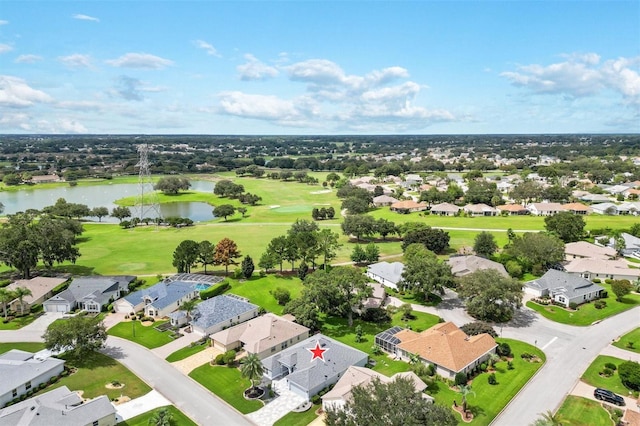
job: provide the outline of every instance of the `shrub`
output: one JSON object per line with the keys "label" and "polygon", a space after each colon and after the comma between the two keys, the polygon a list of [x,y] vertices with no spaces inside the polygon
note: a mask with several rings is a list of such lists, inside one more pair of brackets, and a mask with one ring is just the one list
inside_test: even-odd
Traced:
{"label": "shrub", "polygon": [[596,300],[594,303],[594,307],[597,309],[602,309],[606,307],[606,301],[602,300]]}
{"label": "shrub", "polygon": [[614,363],[608,362],[603,366],[611,370],[615,371],[617,368],[617,367]]}
{"label": "shrub", "polygon": [[214,361],[216,365],[225,365],[224,356],[224,354],[218,354],[215,359],[215,361]]}
{"label": "shrub", "polygon": [[459,328],[466,334],[470,336],[486,333],[490,335],[495,338],[497,337],[497,333],[495,331],[492,326],[485,322],[481,321],[477,321],[466,324]]}
{"label": "shrub", "polygon": [[523,352],[521,355],[522,360],[523,359],[527,359],[528,360],[534,358],[534,355],[527,352]]}
{"label": "shrub", "polygon": [[613,374],[614,373],[613,370],[610,369],[605,367],[600,374],[607,377],[611,377]]}
{"label": "shrub", "polygon": [[278,287],[272,290],[271,289],[271,293],[278,303],[279,305],[283,306],[287,304],[291,299],[290,291],[286,289],[281,287]]}
{"label": "shrub", "polygon": [[569,304],[569,308],[573,310],[576,310],[578,306],[578,304],[574,302],[570,302]]}
{"label": "shrub", "polygon": [[484,372],[486,372],[488,367],[486,363],[482,363],[480,366],[480,370]]}
{"label": "shrub", "polygon": [[633,390],[640,390],[640,363],[635,362],[631,361],[625,361],[619,365],[618,369],[618,373],[623,384],[627,387]]}
{"label": "shrub", "polygon": [[495,373],[491,373],[488,377],[488,383],[491,385],[496,385],[497,383],[497,381]]}
{"label": "shrub", "polygon": [[607,278],[606,280],[605,278],[605,283],[607,284],[611,284],[613,281],[613,279]]}
{"label": "shrub", "polygon": [[633,349],[634,347],[634,343],[635,345],[634,341],[629,341],[626,343],[626,347],[629,349]]}
{"label": "shrub", "polygon": [[383,352],[381,347],[377,345],[374,344],[371,349],[372,354],[375,355],[381,355]]}
{"label": "shrub", "polygon": [[455,375],[455,380],[454,378],[455,385],[461,386],[467,384],[467,376],[465,373],[461,372],[460,372]]}
{"label": "shrub", "polygon": [[592,281],[592,282],[597,284],[601,283],[601,280],[598,278],[594,278]]}
{"label": "shrub", "polygon": [[203,301],[213,297],[220,295],[226,291],[230,288],[230,283],[224,281],[216,286],[212,286],[207,289],[200,291],[200,297]]}
{"label": "shrub", "polygon": [[316,405],[320,403],[321,399],[322,398],[318,395],[314,395],[311,399],[312,404]]}
{"label": "shrub", "polygon": [[498,344],[497,350],[497,354],[500,356],[504,356],[506,357],[511,356],[512,352],[510,347],[508,343],[504,342]]}
{"label": "shrub", "polygon": [[510,359],[507,363],[507,369],[509,370],[513,370],[514,368],[513,363]]}
{"label": "shrub", "polygon": [[233,365],[235,361],[236,353],[236,351],[234,350],[230,350],[226,352],[225,352],[223,356],[224,362],[229,365]]}
{"label": "shrub", "polygon": [[414,364],[412,367],[413,372],[418,376],[420,377],[424,377],[429,376],[429,370],[428,366],[421,362]]}
{"label": "shrub", "polygon": [[428,375],[430,376],[434,376],[436,371],[436,369],[434,365],[432,364],[428,364]]}
{"label": "shrub", "polygon": [[505,267],[507,271],[512,277],[517,278],[521,278],[523,275],[522,267],[521,266],[518,262],[514,260],[511,260],[506,263]]}

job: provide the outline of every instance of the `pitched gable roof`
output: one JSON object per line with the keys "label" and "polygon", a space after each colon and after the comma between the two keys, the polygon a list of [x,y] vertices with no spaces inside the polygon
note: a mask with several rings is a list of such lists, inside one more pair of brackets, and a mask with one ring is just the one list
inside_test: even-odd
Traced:
{"label": "pitched gable roof", "polygon": [[540,278],[525,283],[525,286],[539,290],[548,290],[556,294],[560,293],[565,294],[569,299],[579,296],[603,289],[604,288],[584,278],[553,269],[550,269]]}
{"label": "pitched gable roof", "polygon": [[600,258],[607,259],[615,257],[617,254],[616,250],[610,247],[601,246],[584,241],[578,241],[565,244],[565,251],[566,255],[573,255],[588,258]]}
{"label": "pitched gable roof", "polygon": [[208,299],[197,305],[192,314],[193,320],[193,325],[205,329],[222,322],[226,322],[253,310],[257,310],[258,306],[248,302],[243,299],[229,295],[220,295],[209,299]]}
{"label": "pitched gable roof", "polygon": [[171,281],[169,282],[163,281],[148,288],[137,291],[124,297],[124,299],[132,305],[135,306],[142,302],[144,299],[150,299],[154,307],[158,309],[162,309],[174,303],[186,295],[196,290],[194,282]]}
{"label": "pitched gable roof", "polygon": [[451,268],[452,273],[458,277],[467,275],[480,270],[493,269],[497,271],[503,276],[507,277],[509,276],[503,264],[478,256],[471,255],[467,256],[453,256],[449,258],[447,262]]}
{"label": "pitched gable roof", "polygon": [[372,264],[367,267],[367,272],[380,277],[390,282],[397,283],[402,279],[402,274],[404,270],[404,265],[400,262],[393,262],[391,263],[384,261]]}

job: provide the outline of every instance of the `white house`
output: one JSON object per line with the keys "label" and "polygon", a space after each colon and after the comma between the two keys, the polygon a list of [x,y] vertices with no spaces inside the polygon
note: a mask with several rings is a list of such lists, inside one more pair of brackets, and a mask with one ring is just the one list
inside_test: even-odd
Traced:
{"label": "white house", "polygon": [[565,211],[561,203],[531,203],[527,205],[527,207],[531,214],[541,216],[547,216],[554,215],[561,212]]}
{"label": "white house", "polygon": [[56,377],[62,373],[64,369],[64,360],[54,358],[38,359],[34,358],[34,353],[13,349],[0,355],[0,401],[0,408],[12,400],[25,394],[30,390],[35,389],[42,383],[48,382],[50,378]]}
{"label": "white house", "polygon": [[43,304],[45,312],[69,312],[77,308],[83,309],[88,312],[98,313],[111,302],[119,298],[121,294],[127,291],[129,284],[135,280],[135,276],[87,276],[74,278],[67,289],[46,300]]}
{"label": "white house", "polygon": [[368,277],[383,285],[398,290],[398,284],[402,279],[402,274],[405,266],[400,262],[395,262],[391,263],[385,261],[368,265],[366,274]]}
{"label": "white house", "polygon": [[178,309],[180,305],[186,301],[194,299],[199,296],[199,291],[196,283],[192,282],[176,281],[169,281],[165,280],[148,288],[134,292],[115,302],[114,307],[117,312],[128,313],[144,310],[145,316],[154,317],[165,317],[174,311]]}
{"label": "white house", "polygon": [[626,279],[632,282],[637,282],[640,278],[640,269],[634,268],[630,268],[625,260],[621,259],[616,260],[597,258],[584,258],[580,259],[575,259],[563,266],[568,273],[587,279],[592,279],[597,278],[602,280],[609,279],[622,280]]}
{"label": "white house", "polygon": [[537,297],[548,296],[553,300],[562,304],[567,307],[572,303],[579,304],[600,298],[604,288],[584,278],[556,270],[550,269],[541,278],[524,283],[524,291]]}

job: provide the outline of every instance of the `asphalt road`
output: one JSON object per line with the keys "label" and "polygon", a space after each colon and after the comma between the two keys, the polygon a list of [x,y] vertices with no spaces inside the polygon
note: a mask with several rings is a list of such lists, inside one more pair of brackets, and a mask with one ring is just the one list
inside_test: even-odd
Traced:
{"label": "asphalt road", "polygon": [[125,339],[109,336],[106,343],[106,347],[102,352],[120,362],[144,381],[174,404],[180,410],[193,420],[200,425],[214,425],[235,426],[254,425],[248,419],[189,377],[172,367],[169,363],[153,354],[146,349]]}

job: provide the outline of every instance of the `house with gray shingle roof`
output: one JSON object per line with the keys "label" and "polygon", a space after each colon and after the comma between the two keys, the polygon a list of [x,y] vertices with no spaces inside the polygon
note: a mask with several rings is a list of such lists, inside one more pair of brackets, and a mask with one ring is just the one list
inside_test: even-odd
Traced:
{"label": "house with gray shingle roof", "polygon": [[46,383],[51,377],[58,376],[64,369],[64,360],[54,358],[38,359],[34,358],[34,353],[13,349],[1,355],[0,356],[0,387],[0,407],[4,406],[8,402],[25,394],[31,389],[35,389],[42,383]]}
{"label": "house with gray shingle roof", "polygon": [[67,289],[50,298],[42,304],[46,312],[69,312],[77,308],[90,312],[98,313],[101,312],[102,308],[120,297],[122,293],[128,291],[129,284],[135,280],[136,276],[87,276],[74,278]]}
{"label": "house with gray shingle roof", "polygon": [[167,316],[172,312],[178,309],[180,305],[186,301],[194,299],[199,296],[199,291],[196,283],[192,282],[176,281],[165,280],[148,288],[137,291],[130,294],[115,302],[114,307],[117,312],[129,313],[144,310],[145,316],[156,317],[163,317]]}
{"label": "house with gray shingle roof", "polygon": [[84,400],[75,392],[70,391],[67,386],[63,386],[0,410],[0,426],[49,426],[53,425],[76,426],[87,426],[91,425],[102,426],[113,426],[117,424],[115,407],[111,404],[108,397],[104,395],[88,400]]}
{"label": "house with gray shingle roof", "polygon": [[586,279],[579,276],[575,276],[568,273],[551,269],[540,278],[524,283],[524,291],[537,297],[548,296],[553,300],[562,304],[567,307],[572,303],[581,304],[601,297],[604,288]]}
{"label": "house with gray shingle roof", "polygon": [[220,295],[204,301],[198,305],[191,313],[192,318],[191,325],[194,332],[204,335],[208,335],[215,333],[233,325],[241,323],[258,316],[258,306],[248,302],[248,300],[232,294]]}
{"label": "house with gray shingle roof", "polygon": [[385,261],[368,265],[366,275],[377,282],[391,288],[398,289],[397,285],[402,279],[402,274],[405,266],[400,262],[395,262],[391,263]]}
{"label": "house with gray shingle roof", "polygon": [[350,366],[365,366],[368,360],[368,354],[346,345],[321,334],[317,334],[278,353],[262,360],[265,377],[273,381],[280,380],[278,386],[282,386],[308,400],[320,391],[330,385],[335,384]]}

